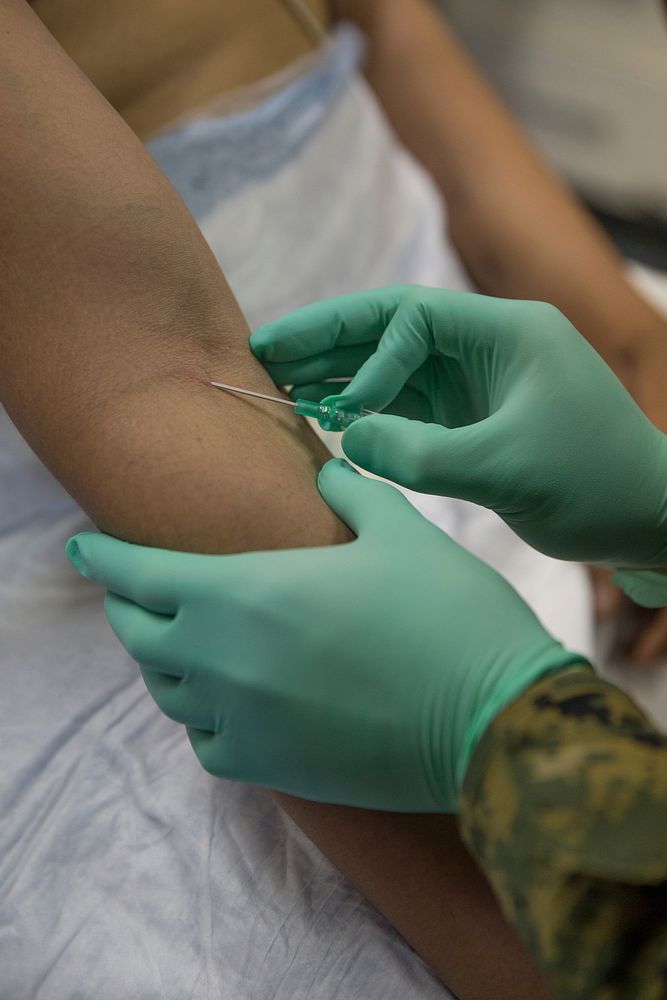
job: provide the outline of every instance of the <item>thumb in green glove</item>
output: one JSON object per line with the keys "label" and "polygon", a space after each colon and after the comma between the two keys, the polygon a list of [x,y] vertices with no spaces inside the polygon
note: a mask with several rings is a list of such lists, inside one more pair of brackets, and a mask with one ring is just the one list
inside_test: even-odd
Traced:
{"label": "thumb in green glove", "polygon": [[326,548],[226,556],[205,556],[138,547],[101,534],[85,533],[69,541],[67,553],[79,572],[107,587],[106,612],[116,634],[140,665],[149,692],[166,715],[184,724],[200,763],[214,775],[260,784],[313,800],[400,811],[454,811],[470,753],[493,717],[542,674],[582,661],[549,636],[523,601],[501,577],[420,516],[394,487],[363,478],[343,462],[331,461],[321,470],[319,485],[323,498],[359,537],[349,544]]}

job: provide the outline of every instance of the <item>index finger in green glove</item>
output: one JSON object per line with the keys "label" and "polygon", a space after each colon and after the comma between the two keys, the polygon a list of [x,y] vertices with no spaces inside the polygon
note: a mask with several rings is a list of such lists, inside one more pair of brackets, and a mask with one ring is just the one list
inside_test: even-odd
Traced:
{"label": "index finger in green glove", "polygon": [[250,345],[277,385],[296,385],[328,378],[342,378],[351,377],[375,349],[376,345],[409,291],[410,286],[394,286],[367,293],[355,293],[336,297],[303,307],[282,318],[258,328],[250,337]]}
{"label": "index finger in green glove", "polygon": [[404,297],[410,286],[395,286],[367,292],[361,292],[338,296],[316,302],[298,309],[279,319],[259,327],[250,337],[250,345],[254,353],[264,364],[287,363],[313,357],[336,348],[374,342],[379,339]]}

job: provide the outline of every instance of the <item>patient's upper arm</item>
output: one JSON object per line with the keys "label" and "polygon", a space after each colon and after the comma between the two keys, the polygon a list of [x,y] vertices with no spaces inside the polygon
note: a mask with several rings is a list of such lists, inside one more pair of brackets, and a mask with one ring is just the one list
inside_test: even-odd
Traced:
{"label": "patient's upper arm", "polygon": [[303,421],[284,407],[245,400],[209,387],[213,378],[273,393],[273,384],[249,350],[247,326],[217,264],[184,205],[135,136],[57,44],[23,0],[0,0],[0,132],[3,136],[0,185],[0,399],[32,447],[101,528],[129,540],[172,547],[221,552],[330,543],[349,536],[316,492],[316,471],[326,455]]}

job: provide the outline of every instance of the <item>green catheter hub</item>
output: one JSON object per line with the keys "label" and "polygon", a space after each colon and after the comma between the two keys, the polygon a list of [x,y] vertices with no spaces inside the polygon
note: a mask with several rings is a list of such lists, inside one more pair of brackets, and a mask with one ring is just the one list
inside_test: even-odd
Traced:
{"label": "green catheter hub", "polygon": [[231,392],[238,393],[290,406],[294,409],[295,413],[316,419],[323,430],[341,432],[362,416],[370,415],[373,411],[360,408],[346,409],[340,408],[333,402],[318,402],[302,399],[292,401],[223,383],[211,381],[211,385],[217,388]]}

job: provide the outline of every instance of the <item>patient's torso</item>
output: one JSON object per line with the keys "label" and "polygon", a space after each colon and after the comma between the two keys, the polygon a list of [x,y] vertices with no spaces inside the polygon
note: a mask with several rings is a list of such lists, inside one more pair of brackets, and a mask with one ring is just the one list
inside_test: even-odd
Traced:
{"label": "patient's torso", "polygon": [[[254,82],[280,70],[313,48],[313,42],[282,0],[98,0],[33,0],[33,9],[72,58],[142,139],[231,90]],[[327,0],[301,0],[319,24],[326,28],[330,19]]]}

